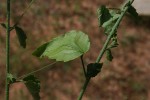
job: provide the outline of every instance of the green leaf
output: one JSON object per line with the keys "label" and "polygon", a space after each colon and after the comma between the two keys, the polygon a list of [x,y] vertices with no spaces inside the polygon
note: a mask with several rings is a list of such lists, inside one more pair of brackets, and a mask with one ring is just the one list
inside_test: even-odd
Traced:
{"label": "green leaf", "polygon": [[109,49],[117,47],[119,45],[117,41],[117,39],[118,38],[114,37],[111,43],[108,47],[107,49]]}
{"label": "green leaf", "polygon": [[37,57],[40,57],[46,49],[49,44],[49,42],[46,43],[42,45],[38,48],[37,47],[36,51],[35,51],[31,54]]}
{"label": "green leaf", "polygon": [[107,49],[106,52],[106,57],[108,61],[112,61],[113,59],[113,57],[110,49]]}
{"label": "green leaf", "polygon": [[103,65],[103,63],[91,63],[87,65],[87,77],[94,77],[100,72]]}
{"label": "green leaf", "polygon": [[112,16],[116,15],[117,14],[121,14],[121,10],[117,8],[111,8],[113,9],[109,8],[109,12],[111,15]]}
{"label": "green leaf", "polygon": [[39,96],[40,88],[40,82],[37,78],[32,75],[31,75],[29,76],[28,76],[24,78],[23,79],[24,83],[31,94],[33,96],[34,100],[40,100],[40,94]]}
{"label": "green leaf", "polygon": [[16,82],[16,78],[11,74],[9,73],[8,72],[7,77],[9,81],[9,84],[11,84],[15,82]]}
{"label": "green leaf", "polygon": [[4,23],[0,23],[2,27],[6,29],[6,24]]}
{"label": "green leaf", "polygon": [[24,48],[26,48],[26,41],[27,37],[25,33],[22,28],[21,28],[17,26],[15,28],[17,36],[18,36],[18,38],[20,45]]}
{"label": "green leaf", "polygon": [[65,34],[57,37],[51,40],[51,41],[46,43],[42,45],[33,52],[33,56],[34,55],[38,57],[42,57],[45,56],[49,58],[50,59],[56,59],[56,61],[62,61],[66,62],[74,59],[82,55],[88,51],[90,46],[90,44],[88,36],[84,33],[80,31],[73,30],[69,32],[68,32]]}
{"label": "green leaf", "polygon": [[104,22],[108,21],[111,17],[111,13],[110,15],[108,8],[107,10],[106,6],[102,5],[99,9],[98,7],[97,14],[98,14],[99,26],[102,26]]}
{"label": "green leaf", "polygon": [[135,8],[131,5],[130,5],[128,9],[128,13],[131,15],[137,20],[139,19],[138,13],[137,13]]}
{"label": "green leaf", "polygon": [[112,28],[115,24],[120,15],[118,14],[115,15],[102,25],[103,29],[104,27],[105,34],[107,34],[107,35],[111,32]]}
{"label": "green leaf", "polygon": [[[2,27],[6,29],[6,27],[7,27],[5,23],[0,23]],[[14,28],[15,27],[10,27],[10,31],[12,31]]]}
{"label": "green leaf", "polygon": [[107,35],[111,32],[112,28],[115,24],[120,15],[120,12],[115,10],[108,9],[104,6],[103,6],[97,10],[98,16],[98,18],[99,26],[104,28],[105,34]]}

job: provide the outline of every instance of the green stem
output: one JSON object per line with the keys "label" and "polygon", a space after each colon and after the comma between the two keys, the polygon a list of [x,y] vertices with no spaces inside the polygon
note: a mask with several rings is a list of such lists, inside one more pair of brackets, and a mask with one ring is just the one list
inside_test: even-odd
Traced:
{"label": "green stem", "polygon": [[25,77],[36,73],[47,68],[48,67],[52,66],[51,68],[53,68],[53,66],[52,65],[56,64],[58,62],[54,62],[52,63],[47,65],[39,69],[33,71],[29,73],[19,77],[17,78],[20,79],[25,78]]}
{"label": "green stem", "polygon": [[90,80],[90,78],[86,78],[86,80],[82,89],[80,92],[80,93],[77,100],[82,100],[83,95],[85,91]]}
{"label": "green stem", "polygon": [[[125,5],[129,3],[132,4],[134,0],[128,0],[126,4],[123,6],[121,15],[120,16],[115,24],[112,29],[105,42],[96,60],[96,63],[99,63],[101,59],[103,56],[103,55],[105,52],[110,41],[112,37],[116,32],[119,25],[123,17],[127,11],[128,10],[128,6]],[[84,82],[83,89],[81,91],[79,97],[78,95],[78,100],[82,100],[82,97],[88,85],[88,83],[89,83],[91,78],[87,78],[89,79],[86,79],[85,84]]]}
{"label": "green stem", "polygon": [[5,93],[6,98],[5,96],[6,100],[9,100],[9,83],[8,76],[10,68],[10,63],[9,58],[10,60],[9,56],[10,58],[9,52],[10,54],[9,50],[10,52],[10,0],[7,0],[7,20],[6,25],[7,23],[6,28],[6,81],[5,86],[6,84],[5,89],[6,95]]}
{"label": "green stem", "polygon": [[80,57],[81,59],[82,66],[83,68],[85,78],[87,76],[86,73],[87,75],[86,71],[83,59],[83,55]]}
{"label": "green stem", "polygon": [[28,6],[23,12],[20,17],[19,17],[17,21],[13,27],[17,26],[20,21],[24,15],[28,10],[34,2],[36,0],[32,0]]}

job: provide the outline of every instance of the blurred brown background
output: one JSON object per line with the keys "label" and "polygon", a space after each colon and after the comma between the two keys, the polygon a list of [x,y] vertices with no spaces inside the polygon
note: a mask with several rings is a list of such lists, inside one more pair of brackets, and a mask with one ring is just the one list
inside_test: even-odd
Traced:
{"label": "blurred brown background", "polygon": [[[90,38],[91,42],[91,48],[84,57],[84,60],[86,64],[90,63],[95,61],[103,44],[107,37],[104,35],[102,30],[98,28],[98,25],[96,13],[97,8],[103,4],[109,7],[119,7],[125,0],[61,0],[35,0],[35,2],[27,12],[21,21],[19,25],[23,28],[27,35],[27,49],[20,48],[16,35],[14,31],[11,34],[11,72],[17,77],[21,76],[34,70],[42,67],[50,63],[54,62],[54,60],[49,60],[45,58],[41,59],[32,56],[32,52],[40,45],[59,35],[69,31],[73,29],[80,30],[88,34]],[[112,62],[108,62],[104,56],[104,65],[102,71],[99,75],[92,79],[89,85],[83,98],[83,100],[150,100],[150,34],[150,16],[141,16],[141,17],[138,23],[135,23],[131,16],[127,15],[124,18],[118,30],[119,47],[112,50],[114,58]],[[55,64],[53,69],[47,69],[35,74],[41,81],[41,100],[76,100],[82,87],[84,80],[80,59],[75,60],[70,62],[65,63],[59,62]],[[5,30],[0,25],[0,100],[4,100],[5,72]],[[11,100],[32,100],[31,96],[26,89],[24,85],[20,83],[16,83],[11,86],[10,92]],[[13,25],[18,17],[27,6],[31,0],[11,0],[11,25]],[[0,0],[0,22],[5,22],[6,18],[6,0]]]}

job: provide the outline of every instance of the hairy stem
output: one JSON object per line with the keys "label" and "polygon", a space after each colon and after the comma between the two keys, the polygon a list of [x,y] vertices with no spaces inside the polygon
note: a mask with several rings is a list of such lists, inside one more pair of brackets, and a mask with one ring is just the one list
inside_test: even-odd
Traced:
{"label": "hairy stem", "polygon": [[10,58],[9,52],[10,54],[9,50],[10,52],[10,0],[7,0],[7,16],[6,29],[6,77],[5,90],[5,96],[6,100],[9,100],[9,81],[8,76],[10,68],[10,61],[8,60],[10,60],[9,56]]}
{"label": "hairy stem", "polygon": [[[101,59],[103,56],[103,55],[105,52],[110,41],[112,37],[116,32],[119,25],[123,17],[127,11],[128,10],[128,6],[125,5],[129,3],[132,4],[134,0],[128,0],[122,8],[122,10],[121,8],[122,12],[114,26],[113,26],[111,31],[106,40],[98,56],[96,60],[96,63],[99,63]],[[82,100],[82,97],[88,85],[88,83],[89,83],[91,78],[90,78],[86,79],[86,80],[84,84],[83,89],[81,91],[79,97],[78,95],[78,100]]]}

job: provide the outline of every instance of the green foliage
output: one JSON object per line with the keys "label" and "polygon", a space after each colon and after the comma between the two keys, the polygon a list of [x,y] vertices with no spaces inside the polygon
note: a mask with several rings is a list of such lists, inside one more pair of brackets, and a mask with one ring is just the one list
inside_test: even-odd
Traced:
{"label": "green foliage", "polygon": [[34,56],[38,57],[42,56],[42,55],[46,49],[49,44],[49,42],[46,43],[42,45],[38,48],[32,53]]}
{"label": "green foliage", "polygon": [[[15,29],[17,35],[20,45],[24,48],[26,48],[26,41],[27,37],[25,33],[22,28],[19,27],[14,25],[14,27],[9,27],[10,32],[11,30]],[[0,23],[2,27],[6,29],[7,27],[8,26],[4,23]]]}
{"label": "green foliage", "polygon": [[113,56],[111,50],[113,48],[117,47],[119,45],[117,41],[117,34],[115,34],[112,38],[112,40],[110,44],[108,46],[105,52],[106,52],[106,58],[108,61],[112,61],[113,60]]}
{"label": "green foliage", "polygon": [[[97,58],[96,63],[91,63],[87,65],[87,71],[85,71],[84,64],[83,60],[82,59],[83,68],[85,75],[86,80],[78,100],[81,100],[91,78],[96,76],[101,70],[103,63],[99,63],[104,53],[106,52],[106,56],[109,61],[112,61],[113,57],[111,51],[111,49],[118,46],[117,37],[117,29],[122,19],[126,12],[130,13],[131,15],[135,17],[135,20],[138,16],[138,15],[135,8],[131,5],[133,2],[133,0],[128,0],[126,4],[122,7],[122,9],[118,11],[106,8],[104,5],[102,6],[97,10],[98,16],[99,27],[103,27],[104,28],[104,32],[107,36],[107,39],[103,46],[101,51]],[[33,55],[40,57],[46,56],[50,59],[54,59],[57,61],[61,61],[66,62],[75,59],[79,57],[88,51],[90,47],[90,43],[89,40],[88,35],[80,31],[73,30],[65,34],[57,37],[46,43],[42,45],[33,52]],[[10,0],[7,0],[7,24],[1,23],[2,27],[3,27],[7,30],[6,39],[6,51],[7,49],[6,58],[7,56],[6,65],[6,71],[7,75],[6,84],[6,100],[9,100],[9,84],[16,82],[22,82],[22,80],[20,81],[16,81],[16,79],[13,75],[9,73],[9,63],[10,65],[9,59],[10,55],[9,54],[9,46],[10,46],[9,42],[10,38],[10,31],[14,29],[15,29],[20,45],[24,48],[26,48],[26,41],[27,37],[23,29],[17,26],[20,20],[23,16],[29,7],[30,7],[34,0],[32,0],[30,4],[24,11],[17,23],[12,27],[10,27]],[[42,69],[38,69],[38,70],[32,72],[24,76],[28,76],[24,78],[23,77],[23,81],[29,91],[32,95],[34,99],[35,100],[40,100],[40,94],[39,96],[40,88],[40,82],[37,78],[30,74],[32,73],[32,74]],[[47,67],[48,66],[41,68],[43,69]]]}
{"label": "green foliage", "polygon": [[128,11],[128,13],[134,17],[134,19],[138,20],[139,18],[138,13],[137,13],[135,8],[131,5],[130,4]]}
{"label": "green foliage", "polygon": [[16,78],[11,74],[9,73],[8,72],[7,77],[9,81],[8,83],[11,84],[15,82],[16,82]]}
{"label": "green foliage", "polygon": [[[22,28],[21,28],[17,26],[13,26],[15,27],[9,27],[9,29],[10,31],[14,29],[16,30],[16,32],[20,45],[24,48],[26,48],[26,41],[27,37],[25,33]],[[0,23],[2,27],[6,29],[7,25],[3,23]]]}
{"label": "green foliage", "polygon": [[21,28],[17,26],[15,26],[16,34],[17,34],[20,45],[24,48],[26,48],[26,41],[27,37],[25,33],[22,28]]}
{"label": "green foliage", "polygon": [[110,44],[107,48],[107,49],[111,49],[117,47],[119,45],[117,41],[117,37],[116,36],[112,38],[112,42]]}
{"label": "green foliage", "polygon": [[105,34],[107,35],[111,32],[112,28],[116,22],[120,15],[118,11],[114,10],[107,9],[105,6],[100,6],[102,7],[98,8],[97,13],[98,17],[99,27],[103,27],[104,29]]}
{"label": "green foliage", "polygon": [[73,30],[73,31],[68,32],[65,34],[57,37],[53,39],[49,42],[46,43],[42,45],[33,52],[33,56],[34,55],[38,57],[41,57],[46,56],[50,59],[56,59],[56,61],[62,61],[66,62],[74,59],[82,55],[88,51],[90,46],[90,44],[88,36],[84,33],[80,31]]}
{"label": "green foliage", "polygon": [[[0,23],[2,27],[6,29],[6,27],[7,27],[5,23]],[[10,31],[14,29],[14,27],[9,27]]]}
{"label": "green foliage", "polygon": [[6,24],[2,23],[0,23],[2,27],[6,29]]}
{"label": "green foliage", "polygon": [[23,79],[24,83],[29,91],[32,95],[34,99],[35,100],[40,100],[40,94],[39,96],[40,88],[40,82],[37,78],[32,75],[28,76],[24,78]]}
{"label": "green foliage", "polygon": [[106,52],[106,57],[108,61],[112,61],[113,59],[113,57],[110,49],[107,49]]}
{"label": "green foliage", "polygon": [[110,14],[108,9],[103,5],[102,5],[97,11],[99,23],[99,27],[100,27],[112,17],[111,14]]}
{"label": "green foliage", "polygon": [[[104,6],[102,6],[97,10],[98,16],[99,26],[103,27],[104,29],[105,34],[108,35],[109,35],[112,30],[113,27],[116,23],[121,14],[120,15],[120,10],[116,10],[108,9]],[[118,46],[117,38],[116,29],[115,29],[113,34],[111,38],[111,42],[108,46],[105,51],[106,52],[106,56],[107,60],[112,61],[113,57],[111,51],[111,49]]]}
{"label": "green foliage", "polygon": [[94,77],[101,71],[101,70],[103,63],[91,63],[87,65],[87,77],[91,77],[89,78]]}

